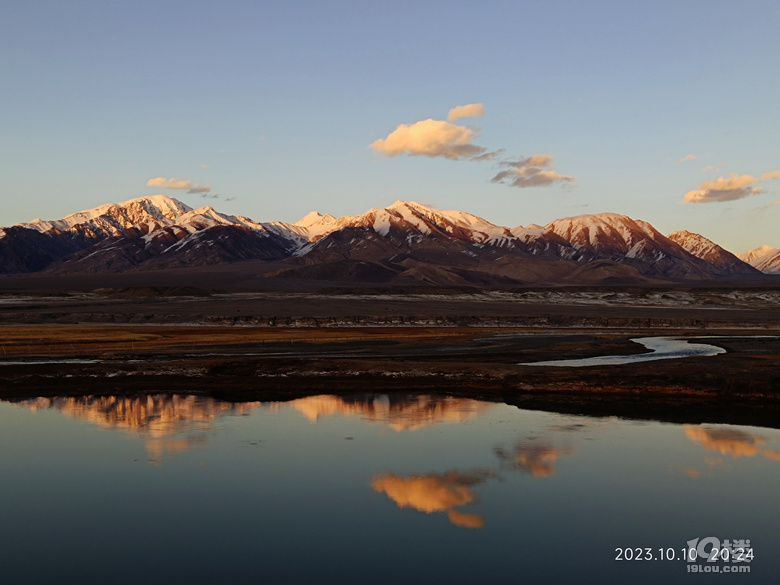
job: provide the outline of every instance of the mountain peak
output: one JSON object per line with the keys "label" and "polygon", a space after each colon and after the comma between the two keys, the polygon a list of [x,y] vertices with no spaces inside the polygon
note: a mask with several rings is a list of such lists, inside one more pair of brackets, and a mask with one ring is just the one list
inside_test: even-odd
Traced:
{"label": "mountain peak", "polygon": [[737,254],[738,258],[754,267],[762,272],[769,274],[780,274],[780,249],[767,245],[762,245],[760,247],[741,254]]}
{"label": "mountain peak", "polygon": [[697,257],[710,263],[731,273],[748,274],[755,271],[749,265],[739,258],[705,237],[699,234],[683,230],[673,232],[667,236],[670,240],[680,245],[683,249]]}
{"label": "mountain peak", "polygon": [[113,235],[122,229],[135,225],[168,220],[173,220],[193,209],[179,200],[159,194],[131,199],[118,204],[110,203],[69,215],[59,220],[53,220],[49,221],[38,219],[20,226],[44,233],[52,231],[64,231],[71,230],[80,226],[88,226],[91,231],[103,232],[107,235]]}
{"label": "mountain peak", "polygon": [[[337,218],[313,210],[293,225],[281,222],[259,223],[245,217],[222,214],[209,205],[195,209],[166,195],[153,195],[107,204],[53,221],[38,220],[0,231],[0,272],[37,271],[55,263],[52,271],[115,271],[138,267],[186,266],[254,259],[271,262],[288,259],[307,268],[286,269],[285,274],[302,274],[306,278],[349,279],[393,279],[452,283],[533,282],[581,272],[579,266],[603,260],[599,274],[644,279],[702,280],[729,274],[756,275],[753,269],[701,235],[681,231],[666,237],[647,222],[614,213],[587,214],[554,221],[544,227],[532,224],[511,230],[464,211],[439,209],[413,201],[399,200],[382,209],[373,208],[364,214]],[[753,252],[767,259],[758,269],[765,272],[778,271],[780,251],[765,245]]]}
{"label": "mountain peak", "polygon": [[324,215],[316,211],[312,211],[292,225],[303,228],[311,227],[315,225],[332,223],[335,219],[335,217],[329,214]]}

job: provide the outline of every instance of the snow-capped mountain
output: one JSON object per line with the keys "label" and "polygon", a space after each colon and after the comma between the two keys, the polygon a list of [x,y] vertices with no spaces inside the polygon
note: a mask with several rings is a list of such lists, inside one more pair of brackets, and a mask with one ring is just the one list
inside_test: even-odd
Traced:
{"label": "snow-capped mountain", "polygon": [[544,227],[568,242],[578,250],[587,251],[600,258],[636,267],[645,275],[676,279],[705,279],[714,277],[724,273],[720,268],[700,259],[686,250],[676,242],[666,237],[647,222],[612,213],[604,213],[595,215],[584,215],[556,220]]}
{"label": "snow-capped mountain", "polygon": [[67,216],[61,220],[47,221],[36,219],[29,223],[18,225],[22,227],[35,230],[41,233],[65,232],[84,233],[97,237],[118,235],[124,230],[132,227],[170,225],[178,218],[187,213],[194,211],[191,207],[175,199],[160,195],[134,199],[118,204],[111,203]]}
{"label": "snow-capped mountain", "polygon": [[208,264],[255,258],[279,259],[287,256],[298,244],[291,235],[289,240],[275,230],[244,217],[221,214],[209,206],[194,209],[178,200],[161,195],[134,199],[117,204],[108,204],[67,216],[61,220],[46,221],[38,219],[8,229],[15,237],[0,237],[0,272],[22,272],[35,271],[48,266],[55,272],[93,272],[120,271],[139,266],[154,267]]}
{"label": "snow-capped mountain", "polygon": [[701,235],[687,231],[683,230],[673,232],[667,237],[676,243],[693,255],[719,268],[735,274],[755,274],[756,270],[737,256],[728,251]]}
{"label": "snow-capped mountain", "polygon": [[768,274],[780,274],[780,249],[766,245],[760,247],[741,254],[736,255],[738,258],[754,267],[761,272]]}
{"label": "snow-capped mountain", "polygon": [[121,271],[257,260],[270,265],[265,273],[280,277],[357,281],[489,284],[528,282],[557,282],[646,281],[650,279],[697,280],[755,272],[751,267],[703,237],[683,231],[666,238],[649,223],[614,214],[583,215],[554,221],[546,226],[531,225],[508,229],[461,210],[442,211],[419,203],[398,201],[383,209],[372,209],[361,215],[338,218],[313,211],[295,223],[258,222],[243,216],[226,215],[209,206],[195,209],[175,199],[160,195],[100,206],[53,221],[37,220],[0,230],[0,273],[47,271],[56,273]]}

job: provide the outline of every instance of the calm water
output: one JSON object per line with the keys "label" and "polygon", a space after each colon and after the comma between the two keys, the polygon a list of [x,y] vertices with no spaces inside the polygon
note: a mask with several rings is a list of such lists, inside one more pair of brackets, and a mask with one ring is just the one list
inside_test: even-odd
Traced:
{"label": "calm water", "polygon": [[579,359],[568,359],[522,363],[518,365],[570,367],[579,367],[628,364],[659,360],[692,357],[714,356],[726,353],[725,349],[709,344],[695,343],[680,339],[665,337],[644,337],[630,340],[641,345],[651,351],[649,353],[626,355],[613,355],[601,356]]}
{"label": "calm water", "polygon": [[[779,539],[780,432],[772,429],[718,425],[679,425],[559,415],[464,399],[408,396],[393,398],[366,395],[358,398],[312,397],[285,403],[224,403],[210,399],[181,396],[40,399],[0,404],[0,568],[4,583],[505,583],[706,582],[773,583],[780,574]],[[616,548],[650,547],[653,557],[669,547],[678,557],[690,539],[750,539],[755,554],[748,574],[709,577],[688,574],[686,561],[616,561]]]}

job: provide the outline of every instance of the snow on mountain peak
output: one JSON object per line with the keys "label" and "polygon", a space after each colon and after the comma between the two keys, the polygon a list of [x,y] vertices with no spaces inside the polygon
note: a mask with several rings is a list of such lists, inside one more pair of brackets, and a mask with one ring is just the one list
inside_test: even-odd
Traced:
{"label": "snow on mountain peak", "polygon": [[666,238],[649,223],[622,215],[613,213],[603,213],[599,214],[589,214],[559,219],[547,224],[546,228],[569,241],[577,248],[591,248],[596,250],[606,247],[617,247],[627,251],[643,239],[657,240]]}
{"label": "snow on mountain peak", "polygon": [[770,254],[780,252],[779,250],[768,245],[762,245],[762,246],[744,253],[736,254],[740,259],[751,264]]}
{"label": "snow on mountain peak", "polygon": [[780,274],[780,249],[775,248],[768,245],[762,245],[760,247],[741,254],[737,254],[738,258],[754,267],[762,272],[769,274]]}
{"label": "snow on mountain peak", "polygon": [[307,228],[317,225],[325,225],[335,221],[335,217],[329,214],[324,215],[316,211],[312,211],[295,223],[293,225],[298,227]]}
{"label": "snow on mountain peak", "polygon": [[107,235],[115,235],[128,227],[162,221],[173,220],[192,210],[192,208],[178,200],[162,195],[156,195],[131,199],[118,204],[110,203],[69,215],[59,220],[48,221],[37,219],[29,223],[18,224],[19,226],[45,233],[53,230],[60,231],[65,231],[87,227],[92,231],[102,232]]}

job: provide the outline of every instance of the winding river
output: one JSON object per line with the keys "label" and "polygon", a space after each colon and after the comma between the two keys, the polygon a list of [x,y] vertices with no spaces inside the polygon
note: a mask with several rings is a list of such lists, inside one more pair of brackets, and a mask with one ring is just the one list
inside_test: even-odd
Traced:
{"label": "winding river", "polygon": [[651,352],[647,353],[626,355],[610,355],[579,359],[568,359],[521,363],[517,365],[538,366],[571,367],[578,367],[627,364],[658,360],[700,356],[711,356],[726,353],[725,349],[712,345],[700,343],[692,343],[686,340],[668,337],[644,337],[631,339],[631,341],[641,344]]}

